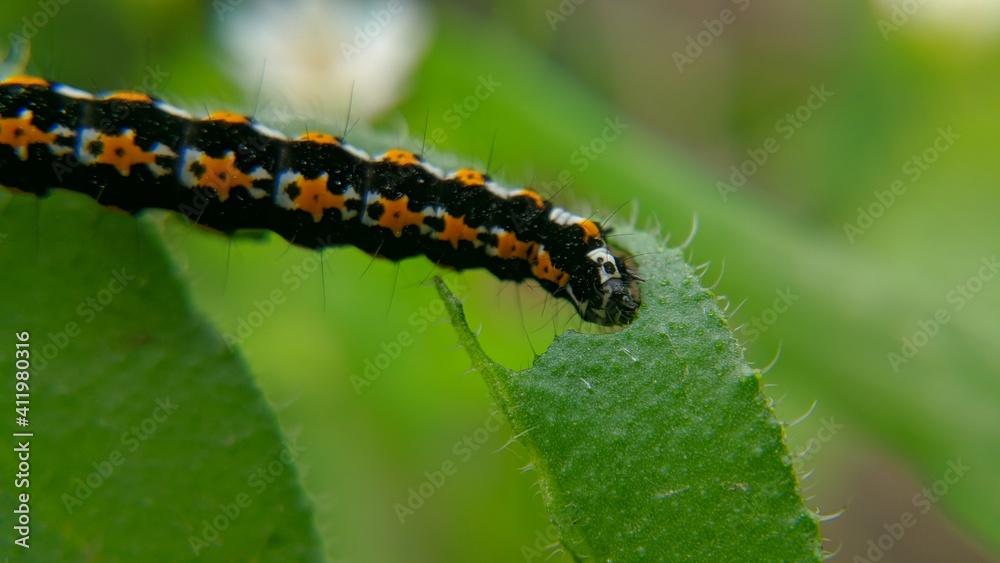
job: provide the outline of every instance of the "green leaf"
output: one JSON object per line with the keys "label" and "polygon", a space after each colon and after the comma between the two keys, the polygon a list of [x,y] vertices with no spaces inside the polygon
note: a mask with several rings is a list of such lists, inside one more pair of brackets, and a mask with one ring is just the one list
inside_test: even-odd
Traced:
{"label": "green leaf", "polygon": [[[15,333],[30,332],[30,399],[27,428],[14,427],[13,399],[4,400],[5,455],[0,456],[0,471],[7,482],[0,490],[4,551],[18,561],[94,561],[191,560],[197,554],[210,561],[279,561],[320,559],[319,542],[312,523],[312,509],[299,487],[295,462],[301,448],[281,436],[274,417],[238,356],[231,352],[203,318],[193,312],[156,237],[147,233],[149,222],[109,213],[81,195],[59,194],[36,203],[33,198],[8,197],[0,219],[0,263],[4,264],[0,280],[0,364],[8,375],[14,366]],[[13,544],[15,497],[29,493],[30,550]],[[11,488],[18,460],[11,450],[22,440],[30,441],[29,487]],[[13,375],[4,378],[4,398],[12,395]],[[10,428],[34,434],[27,438],[11,438]]]}
{"label": "green leaf", "polygon": [[[516,142],[497,143],[511,172],[529,162],[544,180],[561,168],[573,174],[572,190],[599,208],[614,209],[628,197],[642,202],[643,215],[681,229],[696,211],[703,227],[697,254],[727,265],[725,287],[748,300],[737,322],[767,319],[778,290],[798,296],[792,309],[742,335],[757,341],[748,355],[766,361],[780,345],[783,358],[768,379],[788,394],[779,411],[795,416],[819,398],[818,416],[804,424],[791,441],[800,448],[815,444],[821,418],[850,428],[810,458],[818,477],[816,492],[837,508],[872,478],[872,454],[908,476],[905,500],[940,480],[952,461],[974,467],[934,507],[993,553],[1000,553],[1000,455],[999,380],[1000,299],[995,276],[971,302],[951,291],[970,280],[996,253],[1000,227],[994,216],[1000,205],[1000,193],[990,181],[997,135],[981,117],[991,111],[1000,87],[979,79],[1000,76],[987,70],[994,61],[988,56],[956,73],[944,66],[926,64],[926,51],[880,41],[856,44],[864,64],[813,66],[786,98],[775,103],[772,81],[738,80],[722,105],[696,104],[698,111],[732,105],[733,112],[701,121],[715,145],[734,149],[713,167],[683,153],[701,150],[682,141],[687,126],[655,128],[656,105],[685,100],[704,86],[697,81],[676,89],[677,96],[637,111],[633,95],[649,94],[600,61],[584,62],[595,51],[568,47],[574,39],[561,35],[561,54],[572,53],[578,64],[567,65],[525,45],[519,35],[501,27],[495,30],[461,21],[443,27],[407,111],[418,116],[437,99],[460,100],[469,93],[469,69],[485,69],[504,84],[454,135],[469,145],[496,130],[516,132]],[[736,193],[722,197],[717,186],[773,130],[775,120],[801,102],[799,92],[821,83],[838,84],[838,95],[756,176]],[[932,143],[939,127],[953,126],[964,138],[915,183],[900,168]],[[633,126],[582,172],[569,158],[601,131],[601,119],[621,115]],[[862,237],[850,241],[843,231],[898,178],[910,188]],[[895,370],[887,355],[901,350],[939,310],[950,318],[917,354]],[[849,555],[864,553],[871,531],[847,527],[834,533]],[[854,524],[877,512],[888,496],[852,504],[844,518]],[[868,15],[856,14],[831,27],[842,31],[868,25]],[[934,91],[933,103],[908,94]],[[873,133],[872,115],[888,116]],[[747,120],[761,125],[747,134]],[[973,97],[966,85],[979,80]],[[971,541],[947,532],[956,542]]]}
{"label": "green leaf", "polygon": [[516,435],[532,455],[550,517],[560,532],[562,546],[576,558],[609,561],[689,560],[802,561],[823,559],[818,520],[804,505],[782,427],[762,391],[761,374],[750,367],[713,294],[701,286],[699,277],[677,249],[667,249],[648,234],[628,237],[631,252],[642,255],[641,274],[647,278],[639,317],[631,326],[610,334],[565,333],[527,370],[515,373],[489,361],[467,326],[460,304],[439,280],[438,288],[448,307],[461,342],[482,374]]}

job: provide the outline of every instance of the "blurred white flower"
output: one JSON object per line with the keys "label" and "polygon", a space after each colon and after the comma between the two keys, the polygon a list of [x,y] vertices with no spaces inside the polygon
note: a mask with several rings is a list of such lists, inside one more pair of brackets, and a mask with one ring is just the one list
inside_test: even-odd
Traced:
{"label": "blurred white flower", "polygon": [[430,35],[428,18],[417,0],[378,0],[365,4],[349,0],[220,0],[230,3],[215,11],[220,20],[221,38],[231,60],[234,77],[251,100],[261,87],[260,104],[266,104],[273,121],[288,122],[290,118],[333,121],[334,114],[342,119],[350,103],[352,119],[369,120],[394,105],[402,94],[413,69],[423,53]]}
{"label": "blurred white flower", "polygon": [[1000,39],[1000,0],[872,0],[881,18],[879,24],[886,37],[912,23],[914,30],[930,33],[945,33],[959,37],[966,43],[986,41],[990,42]]}

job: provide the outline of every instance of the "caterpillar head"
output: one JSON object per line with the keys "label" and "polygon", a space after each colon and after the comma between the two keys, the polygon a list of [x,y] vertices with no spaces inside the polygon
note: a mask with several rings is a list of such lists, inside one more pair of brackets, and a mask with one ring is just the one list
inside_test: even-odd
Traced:
{"label": "caterpillar head", "polygon": [[605,245],[588,252],[587,257],[591,263],[591,275],[587,276],[586,287],[569,288],[569,296],[576,306],[581,316],[587,321],[606,326],[619,326],[631,323],[641,302],[638,283],[643,281],[626,263],[624,259],[617,257]]}

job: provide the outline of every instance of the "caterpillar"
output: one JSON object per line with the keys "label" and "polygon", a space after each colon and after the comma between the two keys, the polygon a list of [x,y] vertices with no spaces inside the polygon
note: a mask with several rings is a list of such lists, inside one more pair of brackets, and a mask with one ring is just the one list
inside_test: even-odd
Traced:
{"label": "caterpillar", "polygon": [[532,190],[502,188],[487,174],[464,168],[448,174],[409,150],[393,149],[373,157],[332,134],[310,132],[292,139],[246,116],[222,111],[200,118],[146,94],[126,91],[97,95],[33,76],[13,76],[0,80],[0,185],[44,197],[53,187],[86,194],[104,206],[133,214],[152,207],[180,212],[202,226],[227,234],[246,229],[267,229],[300,246],[317,249],[347,244],[391,261],[422,254],[439,265],[455,269],[484,268],[500,279],[518,282],[533,279],[555,297],[570,301],[583,320],[608,327],[630,324],[640,304],[639,276],[624,257],[609,248],[603,226],[556,206]]}

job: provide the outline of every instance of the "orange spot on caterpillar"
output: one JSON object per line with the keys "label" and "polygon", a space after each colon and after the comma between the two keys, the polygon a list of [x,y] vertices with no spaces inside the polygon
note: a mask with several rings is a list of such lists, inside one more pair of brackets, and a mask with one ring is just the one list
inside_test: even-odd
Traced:
{"label": "orange spot on caterpillar", "polygon": [[226,201],[233,188],[241,187],[253,192],[253,183],[257,175],[262,179],[270,177],[265,173],[261,174],[249,175],[240,170],[235,163],[235,153],[231,151],[225,154],[223,158],[215,158],[202,153],[196,163],[202,167],[202,171],[200,175],[194,170],[195,164],[190,165],[191,171],[199,179],[192,187],[205,187],[213,189],[219,196],[220,201]]}
{"label": "orange spot on caterpillar", "polygon": [[528,260],[535,254],[536,242],[524,242],[519,240],[514,233],[505,232],[498,236],[497,254],[500,258],[507,259],[517,259]]}
{"label": "orange spot on caterpillar", "polygon": [[394,149],[385,153],[381,160],[400,166],[409,165],[415,165],[419,164],[419,160],[414,153],[404,150]]}
{"label": "orange spot on caterpillar", "polygon": [[294,201],[297,208],[311,214],[315,222],[319,222],[322,218],[324,210],[333,208],[343,210],[347,200],[346,196],[331,193],[328,188],[328,173],[324,172],[318,178],[306,179],[300,175],[295,183],[301,192]]}
{"label": "orange spot on caterpillar", "polygon": [[324,133],[314,132],[308,132],[298,137],[295,141],[306,142],[314,142],[320,144],[340,145],[340,141],[332,135]]}
{"label": "orange spot on caterpillar", "polygon": [[479,230],[468,227],[464,220],[464,217],[454,217],[450,215],[444,215],[445,229],[437,236],[441,240],[448,241],[457,249],[460,241],[465,240],[475,244],[478,240]]}
{"label": "orange spot on caterpillar", "polygon": [[157,153],[145,151],[135,144],[135,131],[130,129],[119,135],[108,135],[100,133],[89,143],[99,142],[102,146],[101,153],[93,155],[97,158],[93,161],[102,164],[108,164],[114,166],[122,176],[129,176],[132,166],[140,164],[156,164]]}
{"label": "orange spot on caterpillar", "polygon": [[0,118],[0,144],[12,147],[21,160],[26,160],[28,155],[28,146],[35,144],[44,144],[51,145],[59,136],[57,132],[47,133],[33,125],[33,113],[29,110],[22,110],[17,117],[9,118]]}
{"label": "orange spot on caterpillar", "polygon": [[418,212],[413,212],[408,209],[409,197],[404,196],[396,200],[387,200],[383,198],[378,199],[384,208],[384,211],[378,221],[378,225],[392,230],[396,237],[401,237],[404,227],[412,225],[418,226],[423,223],[424,215]]}
{"label": "orange spot on caterpillar", "polygon": [[549,254],[546,250],[538,253],[535,262],[532,266],[532,273],[538,279],[552,282],[562,287],[568,282],[570,278],[569,274],[555,267],[552,262]]}
{"label": "orange spot on caterpillar", "polygon": [[462,169],[455,172],[453,178],[459,181],[466,186],[472,187],[479,186],[485,186],[485,176],[481,173],[477,171],[469,169]]}
{"label": "orange spot on caterpillar", "polygon": [[588,241],[592,238],[599,237],[600,235],[600,229],[592,220],[586,219],[579,224],[584,231],[585,235],[585,240]]}
{"label": "orange spot on caterpillar", "polygon": [[152,98],[145,94],[137,92],[127,91],[120,92],[115,92],[105,97],[106,100],[117,100],[129,102],[146,103],[151,103],[153,102]]}
{"label": "orange spot on caterpillar", "polygon": [[47,87],[51,85],[49,82],[41,78],[29,76],[12,76],[0,81],[0,86],[20,86],[24,87],[35,86]]}
{"label": "orange spot on caterpillar", "polygon": [[513,195],[518,196],[523,196],[532,199],[536,205],[540,208],[545,209],[545,202],[544,198],[536,192],[526,189],[518,191]]}
{"label": "orange spot on caterpillar", "polygon": [[235,124],[248,124],[250,123],[248,118],[242,115],[236,113],[225,111],[218,111],[210,114],[207,120],[212,121],[220,121]]}

